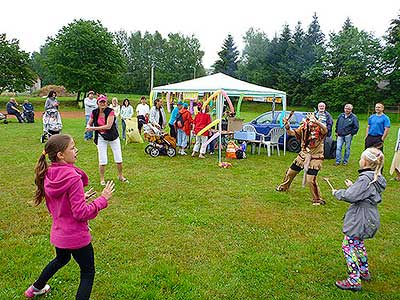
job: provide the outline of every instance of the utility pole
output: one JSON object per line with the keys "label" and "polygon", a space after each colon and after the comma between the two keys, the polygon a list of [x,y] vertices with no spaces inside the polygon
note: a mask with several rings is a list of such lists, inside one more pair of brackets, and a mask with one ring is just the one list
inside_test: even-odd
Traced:
{"label": "utility pole", "polygon": [[153,60],[151,67],[151,87],[150,91],[154,90],[153,89],[154,81],[154,70],[155,64]]}
{"label": "utility pole", "polygon": [[192,66],[193,70],[193,79],[197,78],[196,77],[196,67],[194,66]]}

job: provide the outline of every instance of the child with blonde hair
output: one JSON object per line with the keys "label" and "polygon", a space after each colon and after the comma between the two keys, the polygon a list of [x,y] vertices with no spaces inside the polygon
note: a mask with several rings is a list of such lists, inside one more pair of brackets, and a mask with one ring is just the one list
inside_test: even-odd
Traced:
{"label": "child with blonde hair", "polygon": [[346,260],[348,271],[348,278],[341,281],[336,281],[335,285],[339,288],[344,290],[361,291],[361,280],[367,281],[371,278],[368,266],[368,258],[366,249],[364,245],[364,240],[373,237],[376,233],[380,226],[380,219],[377,206],[382,200],[381,195],[386,187],[386,181],[381,173],[384,163],[384,156],[382,152],[376,148],[367,148],[362,154],[359,163],[360,167],[358,179],[353,183],[346,178],[345,182],[347,189],[332,190],[332,194],[338,199],[351,203],[344,217],[343,232],[345,235],[342,244],[342,249]]}
{"label": "child with blonde hair", "polygon": [[[57,271],[69,262],[72,256],[80,267],[80,283],[76,296],[76,300],[89,300],[95,275],[94,254],[88,224],[88,220],[94,219],[102,209],[106,208],[114,190],[114,182],[107,182],[100,197],[90,203],[86,201],[95,194],[91,189],[85,193],[83,188],[88,185],[88,178],[84,171],[74,166],[78,151],[71,136],[63,134],[58,134],[50,137],[35,167],[35,183],[37,187],[35,195],[35,204],[39,205],[44,197],[48,209],[53,219],[50,235],[50,241],[55,247],[56,257],[45,267],[37,280],[23,294],[30,299],[49,292],[50,288],[47,282]],[[49,167],[46,156],[51,162]]]}

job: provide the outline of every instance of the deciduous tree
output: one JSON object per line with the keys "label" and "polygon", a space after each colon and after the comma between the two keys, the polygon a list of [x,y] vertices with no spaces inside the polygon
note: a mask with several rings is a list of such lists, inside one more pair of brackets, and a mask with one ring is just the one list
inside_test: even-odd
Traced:
{"label": "deciduous tree", "polygon": [[8,41],[5,34],[0,34],[0,93],[7,90],[10,91],[23,91],[34,82],[36,76],[30,66],[29,54],[21,50],[19,46],[19,41],[15,39],[9,40]]}

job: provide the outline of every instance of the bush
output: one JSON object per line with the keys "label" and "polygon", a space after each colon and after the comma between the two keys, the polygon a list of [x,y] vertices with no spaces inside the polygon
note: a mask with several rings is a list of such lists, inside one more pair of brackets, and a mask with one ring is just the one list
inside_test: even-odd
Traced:
{"label": "bush", "polygon": [[38,96],[46,96],[49,94],[50,90],[54,90],[57,94],[58,97],[70,97],[75,96],[77,95],[73,93],[69,93],[64,86],[50,85],[49,85],[42,87],[39,91]]}

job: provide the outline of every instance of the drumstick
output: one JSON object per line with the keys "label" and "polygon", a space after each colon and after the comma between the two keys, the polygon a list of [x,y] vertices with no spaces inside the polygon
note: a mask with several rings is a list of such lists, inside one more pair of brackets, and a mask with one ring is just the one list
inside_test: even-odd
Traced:
{"label": "drumstick", "polygon": [[330,184],[329,178],[325,177],[322,179],[325,180],[332,190],[334,190],[334,188],[331,183]]}
{"label": "drumstick", "polygon": [[295,111],[293,109],[288,116],[287,121],[288,123],[292,117],[293,116]]}

